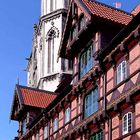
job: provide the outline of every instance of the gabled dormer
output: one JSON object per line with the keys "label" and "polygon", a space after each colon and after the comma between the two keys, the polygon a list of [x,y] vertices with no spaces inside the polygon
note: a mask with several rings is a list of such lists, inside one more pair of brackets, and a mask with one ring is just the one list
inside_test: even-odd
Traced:
{"label": "gabled dormer", "polygon": [[86,0],[72,0],[69,7],[68,14],[64,31],[61,41],[59,52],[59,57],[65,58],[69,59],[73,61],[73,73],[74,83],[78,80],[80,79],[91,70],[98,65],[98,62],[96,61],[97,55],[114,37],[119,31],[131,21],[132,17],[132,15],[123,11],[117,9],[106,5],[96,1]]}
{"label": "gabled dormer", "polygon": [[[86,41],[90,41],[87,39],[94,36],[97,32],[101,33],[102,31],[101,37],[102,41],[102,45],[101,47],[109,42],[120,30],[123,27],[129,23],[132,18],[132,15],[123,11],[117,9],[104,4],[96,1],[88,0],[72,0],[69,7],[68,14],[64,31],[59,51],[59,56],[62,57],[70,59],[74,56],[75,53],[79,52],[80,48],[81,50],[85,44]],[[106,38],[106,40],[104,36],[108,36]]]}
{"label": "gabled dormer", "polygon": [[27,131],[30,125],[34,119],[38,116],[42,109],[46,108],[56,97],[57,95],[55,93],[47,91],[37,89],[23,86],[19,85],[16,85],[13,101],[12,107],[11,110],[10,119],[16,121],[18,121],[19,125],[18,132],[18,138],[22,137]]}

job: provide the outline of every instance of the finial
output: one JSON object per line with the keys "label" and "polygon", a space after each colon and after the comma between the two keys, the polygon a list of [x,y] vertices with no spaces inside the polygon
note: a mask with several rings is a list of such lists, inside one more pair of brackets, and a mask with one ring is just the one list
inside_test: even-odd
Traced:
{"label": "finial", "polygon": [[17,76],[17,85],[19,85],[19,76]]}
{"label": "finial", "polygon": [[37,30],[37,24],[33,24],[35,25],[33,26],[35,33]]}
{"label": "finial", "polygon": [[120,9],[121,9],[122,3],[120,2],[117,2],[113,3],[115,7],[115,8]]}

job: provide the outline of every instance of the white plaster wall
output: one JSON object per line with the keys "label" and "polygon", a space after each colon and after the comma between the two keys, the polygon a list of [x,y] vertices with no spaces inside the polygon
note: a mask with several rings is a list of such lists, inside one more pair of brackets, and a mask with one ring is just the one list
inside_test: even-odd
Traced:
{"label": "white plaster wall", "polygon": [[[41,16],[45,15],[50,13],[50,1],[53,1],[51,0],[42,0],[41,3]],[[64,6],[64,0],[53,0],[54,6],[55,7],[57,8],[55,9],[54,7],[54,11],[60,9],[66,8]],[[56,6],[55,5],[56,2]]]}
{"label": "white plaster wall", "polygon": [[59,77],[55,78],[57,79],[50,80],[46,80],[48,81],[43,82],[43,89],[45,90],[54,92],[56,89],[59,83]]}
{"label": "white plaster wall", "polygon": [[[36,83],[37,83],[36,88],[39,84],[39,88],[51,91],[55,91],[58,85],[60,80],[60,76],[59,75],[62,73],[61,68],[61,57],[57,63],[58,52],[60,45],[61,38],[62,34],[62,15],[60,14],[61,15],[57,15],[57,17],[51,17],[49,21],[47,18],[47,21],[41,21],[40,26],[41,24],[41,28],[39,25],[40,30],[37,36],[37,51],[36,49],[37,57],[37,72],[36,70],[37,75],[37,79],[33,79],[33,65],[32,63],[29,70],[28,79],[28,86],[29,84],[29,76],[30,74],[32,84],[30,85],[31,87],[33,83]],[[58,29],[59,33],[59,36],[55,38],[54,39],[54,70],[52,73],[48,73],[48,46],[47,35],[50,30],[53,26]],[[45,15],[50,13],[50,1],[52,0],[42,0],[41,3],[41,16]],[[55,10],[62,9],[64,8],[64,0],[57,0],[57,5]],[[33,41],[32,51],[32,53],[35,47],[34,43]],[[40,80],[44,78],[42,77],[48,77],[44,80]],[[40,49],[40,45],[42,45],[42,49]],[[54,76],[55,74],[57,75],[56,77]],[[38,80],[35,82],[34,81],[34,80]],[[53,75],[51,76],[49,75]],[[55,3],[55,0],[54,1]]]}

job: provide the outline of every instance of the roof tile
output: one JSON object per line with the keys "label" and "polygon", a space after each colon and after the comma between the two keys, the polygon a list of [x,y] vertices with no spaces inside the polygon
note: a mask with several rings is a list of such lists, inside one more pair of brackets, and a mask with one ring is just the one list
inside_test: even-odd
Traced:
{"label": "roof tile", "polygon": [[108,6],[99,2],[96,1],[82,0],[83,2],[86,6],[91,12],[94,15],[98,16],[102,18],[108,19],[113,21],[116,22],[126,25],[132,20],[132,15],[125,12],[117,9],[110,6]]}
{"label": "roof tile", "polygon": [[38,89],[35,89],[27,87],[19,86],[20,93],[22,97],[23,101],[23,104],[26,105],[36,107],[44,108],[46,107],[55,99],[57,95],[52,92],[43,91]]}

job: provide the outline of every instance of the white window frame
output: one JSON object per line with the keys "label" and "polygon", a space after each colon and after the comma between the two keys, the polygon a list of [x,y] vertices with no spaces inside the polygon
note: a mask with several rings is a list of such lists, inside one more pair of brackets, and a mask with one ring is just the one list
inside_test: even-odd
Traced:
{"label": "white window frame", "polygon": [[48,125],[44,126],[43,133],[43,138],[44,140],[47,139],[48,135],[48,126],[46,126]]}
{"label": "white window frame", "polygon": [[53,132],[57,131],[58,129],[58,118],[55,118],[53,122]]}
{"label": "white window frame", "polygon": [[[132,112],[129,112],[127,113],[123,116],[122,127],[123,125],[122,130],[123,135],[124,135],[132,131]],[[130,119],[129,117],[130,114]],[[130,130],[129,131],[129,129],[130,129]]]}
{"label": "white window frame", "polygon": [[70,121],[70,116],[71,110],[69,106],[65,111],[65,124]]}
{"label": "white window frame", "polygon": [[127,62],[126,61],[122,61],[117,67],[117,84],[118,84],[123,81],[123,80],[127,78]]}
{"label": "white window frame", "polygon": [[35,136],[35,140],[39,140],[39,132],[37,132]]}

